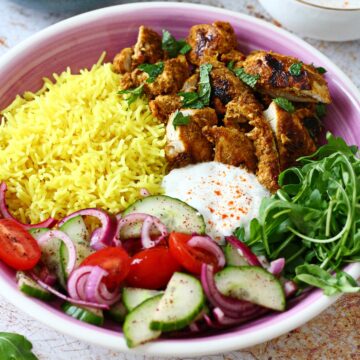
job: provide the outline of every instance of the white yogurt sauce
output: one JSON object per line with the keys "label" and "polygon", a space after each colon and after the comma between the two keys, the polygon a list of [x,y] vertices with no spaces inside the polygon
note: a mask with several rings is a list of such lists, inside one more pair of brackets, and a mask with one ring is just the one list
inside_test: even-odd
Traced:
{"label": "white yogurt sauce", "polygon": [[247,228],[252,218],[258,216],[259,209],[262,198],[269,196],[269,192],[259,183],[255,175],[248,172],[244,169],[216,162],[206,162],[175,169],[165,176],[162,183],[166,195],[182,200],[195,208],[204,216],[208,234],[218,241],[222,240],[224,236],[231,235],[235,228],[242,226]]}

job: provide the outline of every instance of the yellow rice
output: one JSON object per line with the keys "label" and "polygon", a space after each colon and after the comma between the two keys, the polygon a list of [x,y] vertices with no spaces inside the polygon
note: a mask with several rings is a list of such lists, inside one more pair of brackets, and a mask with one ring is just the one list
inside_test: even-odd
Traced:
{"label": "yellow rice", "polygon": [[18,96],[8,108],[2,111],[3,120],[0,126],[0,179],[8,184],[7,202],[14,215],[23,221],[37,222],[51,216],[59,218],[79,209],[90,207],[99,207],[114,213],[121,211],[138,198],[140,189],[145,188],[152,193],[161,193],[160,184],[166,168],[164,152],[165,140],[165,129],[151,114],[145,100],[139,99],[129,107],[124,99],[117,94],[120,75],[113,73],[111,63],[101,65],[100,61],[89,70],[83,70],[78,74],[72,74],[69,68],[60,75],[54,74],[55,83],[45,78],[43,87],[37,94],[25,93],[22,97]]}

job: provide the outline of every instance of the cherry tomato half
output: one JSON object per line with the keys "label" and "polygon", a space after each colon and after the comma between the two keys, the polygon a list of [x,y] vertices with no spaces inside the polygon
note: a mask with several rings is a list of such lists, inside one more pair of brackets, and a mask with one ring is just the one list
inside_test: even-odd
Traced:
{"label": "cherry tomato half", "polygon": [[104,283],[110,291],[114,290],[119,286],[129,273],[130,267],[130,263],[131,259],[125,250],[119,247],[107,247],[96,252],[92,254],[85,258],[81,264],[81,266],[98,266],[105,270],[109,273],[104,279]]}
{"label": "cherry tomato half", "polygon": [[129,274],[126,281],[129,286],[151,289],[160,289],[166,287],[166,286],[174,272],[180,270],[180,266],[170,253],[169,249],[165,247],[155,247],[147,249],[141,251],[132,257],[132,260]]}
{"label": "cherry tomato half", "polygon": [[30,270],[37,264],[41,256],[41,250],[36,240],[20,225],[11,219],[0,219],[0,259],[11,267],[17,270]]}
{"label": "cherry tomato half", "polygon": [[172,255],[185,269],[194,274],[199,275],[201,274],[201,269],[202,263],[209,264],[213,266],[215,271],[219,270],[217,258],[212,254],[202,249],[197,248],[193,247],[187,245],[187,243],[192,237],[192,235],[184,234],[183,233],[171,232],[169,238],[169,248]]}

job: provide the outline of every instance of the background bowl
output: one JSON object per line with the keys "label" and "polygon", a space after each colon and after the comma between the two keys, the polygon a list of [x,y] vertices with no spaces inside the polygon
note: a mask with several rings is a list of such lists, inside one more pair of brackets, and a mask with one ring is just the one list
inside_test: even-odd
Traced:
{"label": "background bowl", "polygon": [[[360,39],[360,2],[355,6],[355,0],[351,7],[333,7],[334,2],[321,2],[321,5],[309,0],[259,0],[262,5],[269,13],[273,17],[277,20],[284,26],[289,29],[304,36],[317,39],[329,41],[346,41]],[[343,1],[335,1],[338,5],[342,5]]]}
{"label": "background bowl", "polygon": [[[21,94],[26,90],[38,90],[41,85],[41,78],[63,70],[70,65],[74,72],[85,67],[89,67],[97,61],[102,51],[107,50],[107,58],[109,62],[117,51],[134,43],[139,25],[148,25],[159,31],[163,28],[170,30],[176,37],[185,37],[190,26],[200,23],[210,23],[216,20],[228,21],[233,25],[239,40],[240,48],[246,52],[259,48],[277,51],[281,53],[298,56],[305,62],[325,67],[328,71],[326,75],[334,101],[329,108],[325,126],[332,132],[345,138],[348,143],[360,145],[360,93],[343,72],[321,53],[303,41],[281,29],[257,19],[230,11],[199,5],[172,3],[141,3],[112,7],[81,15],[59,23],[35,35],[10,51],[0,59],[0,110],[9,104],[17,94]],[[182,357],[225,352],[251,346],[271,339],[287,332],[308,321],[334,302],[338,297],[324,297],[321,291],[315,289],[300,302],[292,306],[286,312],[264,317],[250,323],[225,331],[189,339],[163,339],[138,348],[132,351],[149,355],[178,356]],[[47,304],[27,297],[17,290],[13,271],[0,263],[0,286],[2,295],[12,303],[38,320],[62,332],[91,343],[123,351],[129,351],[120,332],[120,328],[110,324],[105,329],[82,323],[63,314],[55,304]],[[360,264],[354,264],[347,267],[347,271],[354,277],[360,276]]]}

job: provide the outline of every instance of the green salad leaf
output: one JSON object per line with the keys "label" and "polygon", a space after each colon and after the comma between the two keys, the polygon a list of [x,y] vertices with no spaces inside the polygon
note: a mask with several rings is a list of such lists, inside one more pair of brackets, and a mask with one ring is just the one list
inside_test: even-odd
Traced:
{"label": "green salad leaf", "polygon": [[149,77],[146,81],[149,83],[153,83],[159,75],[163,72],[164,68],[164,64],[163,62],[159,62],[155,64],[151,64],[145,63],[138,66],[139,69],[145,72],[149,75]]}
{"label": "green salad leaf", "polygon": [[[360,292],[355,280],[340,270],[347,263],[360,261],[360,160],[357,156],[357,147],[347,145],[343,139],[335,137],[328,132],[326,145],[320,147],[314,154],[298,159],[299,167],[291,167],[280,174],[279,181],[280,189],[272,197],[263,199],[259,213],[259,217],[251,221],[250,228],[247,233],[242,229],[237,229],[234,235],[251,247],[255,253],[267,256],[270,261],[283,256],[286,260],[285,275],[302,285],[306,284],[322,288],[326,294],[334,294],[340,292]],[[329,274],[336,273],[335,277]]]}
{"label": "green salad leaf", "polygon": [[143,90],[144,86],[143,84],[138,87],[134,89],[122,90],[117,93],[117,94],[122,95],[129,95],[126,99],[129,105],[136,101],[137,99],[143,95]]}
{"label": "green salad leaf", "polygon": [[0,332],[0,352],[2,360],[37,360],[38,358],[32,353],[31,348],[32,350],[32,345],[24,336],[14,333]]}
{"label": "green salad leaf", "polygon": [[162,34],[163,32],[162,41],[162,49],[167,52],[170,58],[174,58],[175,57],[179,55],[177,54],[182,54],[184,55],[191,50],[191,46],[184,40],[180,40],[178,41],[173,37],[169,31],[163,29]]}

